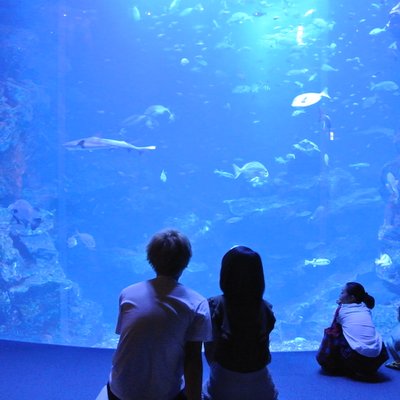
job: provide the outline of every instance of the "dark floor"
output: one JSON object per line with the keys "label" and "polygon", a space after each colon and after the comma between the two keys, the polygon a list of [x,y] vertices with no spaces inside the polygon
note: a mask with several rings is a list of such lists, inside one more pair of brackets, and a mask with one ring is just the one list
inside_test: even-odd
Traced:
{"label": "dark floor", "polygon": [[[113,350],[85,348],[36,344],[0,340],[0,399],[15,400],[28,400],[32,399],[49,400],[94,400],[107,379]],[[294,353],[273,353],[273,359],[270,368],[271,374],[280,393],[280,400],[348,400],[369,399],[400,400],[400,372],[382,367],[377,376],[377,382],[373,383],[360,382],[343,377],[334,377],[322,375],[316,362],[314,352],[298,352]],[[205,375],[209,372],[206,366]]]}

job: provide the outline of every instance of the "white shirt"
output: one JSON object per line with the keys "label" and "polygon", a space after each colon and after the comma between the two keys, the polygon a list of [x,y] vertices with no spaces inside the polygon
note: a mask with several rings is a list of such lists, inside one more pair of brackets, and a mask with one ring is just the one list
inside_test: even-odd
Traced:
{"label": "white shirt", "polygon": [[350,304],[342,304],[339,313],[337,320],[342,326],[344,336],[351,348],[363,356],[372,357],[376,357],[380,354],[382,347],[382,339],[380,334],[376,330],[372,321],[371,310],[366,307],[364,303],[352,303]]}
{"label": "white shirt", "polygon": [[194,291],[182,285],[171,278],[160,276],[154,279],[129,286],[122,291],[120,297],[120,309],[116,331],[121,336],[113,360],[113,364],[110,376],[110,386],[113,393],[122,400],[170,400],[178,394],[181,388],[183,371],[184,348],[187,341],[211,341],[211,324],[207,300]]}

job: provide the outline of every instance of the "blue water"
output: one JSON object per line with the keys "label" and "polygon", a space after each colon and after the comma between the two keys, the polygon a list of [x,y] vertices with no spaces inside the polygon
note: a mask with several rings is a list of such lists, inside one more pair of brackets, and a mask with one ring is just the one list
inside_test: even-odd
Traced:
{"label": "blue water", "polygon": [[[399,51],[388,47],[396,40],[387,30],[372,36],[371,29],[384,27],[395,1],[257,1],[183,0],[175,2],[156,0],[26,1],[8,2],[0,7],[5,41],[2,80],[28,85],[33,116],[24,122],[26,168],[22,185],[3,194],[2,208],[21,197],[54,215],[55,225],[50,234],[57,248],[59,263],[67,278],[79,286],[79,299],[90,300],[104,326],[104,339],[86,337],[89,345],[110,345],[116,314],[119,290],[133,282],[154,276],[143,255],[151,234],[166,227],[175,227],[189,236],[193,246],[193,260],[181,280],[207,297],[219,293],[218,281],[221,256],[234,244],[244,244],[261,253],[266,277],[266,298],[273,304],[278,321],[273,343],[278,349],[315,348],[323,328],[330,321],[341,286],[349,280],[360,280],[377,300],[377,322],[383,334],[387,332],[395,315],[392,304],[398,302],[398,289],[376,276],[374,260],[381,254],[377,234],[383,219],[384,203],[378,194],[381,167],[396,156],[392,140],[398,127],[399,89],[377,90],[371,85],[386,81],[400,84]],[[139,146],[155,145],[158,149],[141,153],[126,150],[68,151],[62,143],[92,136],[121,140]],[[263,164],[270,174],[267,181],[258,186],[244,173],[236,179],[214,173],[218,170],[233,174],[232,163],[241,167],[253,160]],[[307,92],[319,93],[326,87],[330,96],[306,108],[291,107],[293,97]],[[292,146],[307,138],[321,149],[310,156]],[[43,340],[75,342],[46,327]],[[303,261],[315,258],[329,259],[329,265],[307,267]],[[161,105],[169,110],[158,115],[145,114],[151,105]],[[243,21],[232,21],[236,12],[246,13]],[[331,129],[323,125],[324,115],[330,117]],[[299,25],[305,33],[296,39]],[[287,154],[295,154],[295,160],[284,159]],[[126,123],[132,116],[144,118]],[[159,179],[163,170],[167,181]],[[282,156],[286,163],[275,160]]]}

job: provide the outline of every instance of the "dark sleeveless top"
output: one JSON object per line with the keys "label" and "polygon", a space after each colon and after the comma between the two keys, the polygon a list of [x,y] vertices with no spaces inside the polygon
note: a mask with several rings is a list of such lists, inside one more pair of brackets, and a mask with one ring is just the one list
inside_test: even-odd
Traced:
{"label": "dark sleeveless top", "polygon": [[214,355],[215,361],[228,370],[244,373],[257,371],[265,367],[271,360],[271,356],[269,348],[269,334],[273,330],[276,319],[272,311],[272,306],[267,302],[263,300],[249,303],[237,302],[233,304],[222,295],[208,299],[209,303],[212,321],[213,331],[213,340],[215,347]]}

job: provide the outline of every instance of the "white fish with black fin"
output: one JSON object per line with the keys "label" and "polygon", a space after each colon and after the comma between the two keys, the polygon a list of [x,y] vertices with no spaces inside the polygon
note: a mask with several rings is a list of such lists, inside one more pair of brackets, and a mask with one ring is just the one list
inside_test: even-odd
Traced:
{"label": "white fish with black fin", "polygon": [[375,265],[383,267],[387,267],[391,266],[393,262],[392,262],[391,258],[388,254],[384,253],[381,253],[379,258],[375,259]]}
{"label": "white fish with black fin", "polygon": [[331,99],[331,98],[328,93],[328,89],[324,88],[320,93],[313,92],[300,94],[301,95],[296,96],[291,103],[292,107],[307,107],[317,103],[324,97]]}

